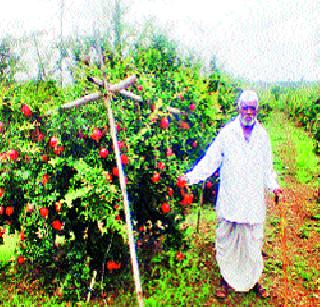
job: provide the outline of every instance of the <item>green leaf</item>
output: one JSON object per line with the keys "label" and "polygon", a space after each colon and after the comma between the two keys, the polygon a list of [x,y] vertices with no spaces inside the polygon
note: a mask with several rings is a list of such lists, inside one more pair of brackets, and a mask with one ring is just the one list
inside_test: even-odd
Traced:
{"label": "green leaf", "polygon": [[16,170],[15,172],[15,176],[22,179],[23,180],[28,180],[31,175],[31,172],[26,170],[27,171]]}
{"label": "green leaf", "polygon": [[320,212],[319,214],[315,214],[312,218],[315,220],[320,220]]}
{"label": "green leaf", "polygon": [[91,189],[92,188],[84,187],[83,188],[75,190],[73,190],[65,195],[65,198],[62,200],[61,201],[67,204],[67,205],[70,209],[72,206],[72,201],[79,198],[86,197],[90,191]]}

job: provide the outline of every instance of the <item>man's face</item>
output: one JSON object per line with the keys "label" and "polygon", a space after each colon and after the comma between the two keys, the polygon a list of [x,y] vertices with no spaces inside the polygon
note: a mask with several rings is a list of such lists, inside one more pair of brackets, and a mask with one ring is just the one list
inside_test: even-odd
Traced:
{"label": "man's face", "polygon": [[257,105],[257,101],[249,101],[247,102],[242,102],[240,108],[239,112],[240,114],[240,119],[241,123],[245,126],[253,126],[257,118],[258,110]]}

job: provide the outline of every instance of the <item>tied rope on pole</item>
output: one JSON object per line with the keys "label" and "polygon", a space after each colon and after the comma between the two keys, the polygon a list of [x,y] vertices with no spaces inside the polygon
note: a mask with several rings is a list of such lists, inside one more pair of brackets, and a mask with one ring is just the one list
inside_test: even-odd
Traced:
{"label": "tied rope on pole", "polygon": [[138,302],[140,307],[144,306],[143,299],[143,295],[140,278],[139,268],[137,259],[135,246],[133,232],[131,223],[129,203],[128,196],[126,189],[125,178],[121,162],[120,153],[117,141],[116,131],[115,124],[112,111],[110,99],[110,94],[108,91],[108,86],[106,81],[104,78],[104,87],[107,92],[104,96],[104,103],[107,109],[107,110],[111,132],[111,135],[116,157],[116,163],[119,170],[119,175],[120,185],[124,202],[125,215],[126,223],[128,234],[129,242],[129,246],[131,261],[133,268],[135,288]]}

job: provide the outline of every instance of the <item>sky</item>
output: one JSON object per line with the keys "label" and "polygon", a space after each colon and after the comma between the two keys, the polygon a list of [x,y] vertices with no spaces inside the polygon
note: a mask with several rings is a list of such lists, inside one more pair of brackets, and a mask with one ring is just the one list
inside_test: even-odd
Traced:
{"label": "sky", "polygon": [[[237,77],[252,80],[274,81],[281,80],[320,80],[320,0],[218,0],[122,0],[126,8],[125,23],[131,26],[135,33],[139,31],[146,20],[151,20],[165,31],[169,37],[176,40],[181,48],[189,48],[193,50],[207,62],[216,54],[218,66]],[[1,0],[0,17],[2,21],[0,25],[0,37],[10,34],[16,37],[27,37],[31,32],[40,31],[48,41],[58,38],[60,31],[60,5],[62,0]],[[94,23],[107,24],[110,19],[110,10],[107,3],[112,4],[113,0],[64,0],[63,34],[67,35],[79,31],[83,33],[91,33]],[[49,42],[41,47],[50,49]]]}

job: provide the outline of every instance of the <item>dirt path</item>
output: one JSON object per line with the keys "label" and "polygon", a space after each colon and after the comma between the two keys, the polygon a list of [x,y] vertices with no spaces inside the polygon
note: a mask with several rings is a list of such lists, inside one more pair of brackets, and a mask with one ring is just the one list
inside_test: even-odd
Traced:
{"label": "dirt path", "polygon": [[[295,149],[289,131],[284,131],[285,140],[277,148],[281,160],[286,169],[285,179],[286,185],[281,203],[276,206],[273,196],[269,195],[267,201],[267,216],[264,246],[263,251],[267,254],[264,258],[264,271],[261,282],[269,289],[270,298],[266,300],[260,300],[251,290],[248,294],[232,292],[224,302],[217,301],[213,294],[207,302],[206,306],[236,306],[241,305],[258,306],[265,305],[280,306],[284,304],[283,289],[283,273],[282,262],[283,256],[281,248],[280,221],[280,206],[284,206],[286,215],[286,254],[288,261],[287,273],[288,277],[288,306],[316,306],[320,304],[320,237],[318,221],[314,219],[317,206],[316,198],[318,191],[314,186],[299,183],[295,178]],[[204,254],[212,254],[211,258],[215,260],[215,247],[211,244],[206,244],[207,239],[197,236],[199,251]],[[219,281],[219,270],[216,265],[216,260],[210,263],[206,262],[206,266],[213,271],[212,284],[214,290]],[[203,218],[200,233],[215,233],[215,225],[208,223]],[[285,127],[284,116],[277,116],[273,124]]]}
{"label": "dirt path", "polygon": [[[278,231],[272,225],[280,215],[280,205],[284,206],[286,214],[286,221],[287,249],[286,254],[288,258],[288,280],[289,286],[288,301],[289,305],[310,306],[315,306],[320,304],[320,278],[319,274],[320,270],[320,239],[319,226],[317,221],[313,219],[319,205],[316,200],[318,191],[315,186],[299,183],[294,175],[296,174],[295,151],[290,134],[286,128],[284,116],[275,117],[274,125],[281,125],[285,128],[284,133],[286,140],[279,147],[279,152],[280,158],[287,169],[287,174],[284,178],[287,186],[284,189],[284,201],[277,206],[272,199],[268,199],[268,225],[272,230],[267,238],[265,246],[266,252],[271,256],[273,252],[279,261],[281,261],[281,244],[281,239]],[[280,274],[275,273],[271,273],[271,278],[274,282],[272,289],[276,296],[271,302],[275,304],[283,302],[283,301],[276,285],[281,284]],[[272,236],[275,231],[277,235],[273,238]]]}

